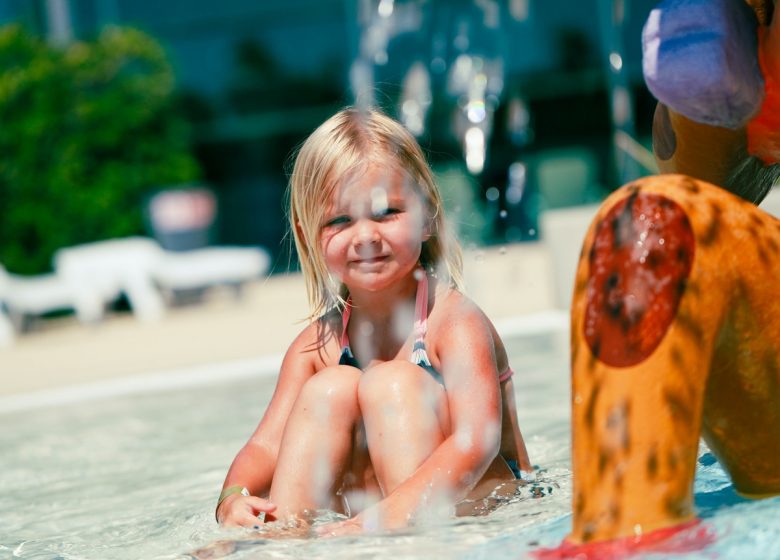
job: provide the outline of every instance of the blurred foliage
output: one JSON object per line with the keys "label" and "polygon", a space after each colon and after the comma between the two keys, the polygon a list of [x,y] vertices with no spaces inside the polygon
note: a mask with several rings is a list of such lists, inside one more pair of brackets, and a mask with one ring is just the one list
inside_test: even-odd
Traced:
{"label": "blurred foliage", "polygon": [[0,261],[10,270],[20,273],[38,273],[50,268],[52,255],[59,247],[143,232],[143,195],[154,187],[194,180],[199,174],[198,165],[190,152],[188,127],[173,106],[174,74],[162,48],[152,37],[132,28],[106,27],[94,42],[75,42],[63,48],[55,48],[16,24],[0,28],[0,207]]}

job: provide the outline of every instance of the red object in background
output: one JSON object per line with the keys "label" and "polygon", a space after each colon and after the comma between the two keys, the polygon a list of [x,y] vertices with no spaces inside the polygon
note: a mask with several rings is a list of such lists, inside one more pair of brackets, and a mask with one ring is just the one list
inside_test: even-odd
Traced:
{"label": "red object in background", "polygon": [[773,28],[759,28],[759,60],[764,81],[765,96],[759,114],[750,121],[747,126],[748,146],[748,153],[759,158],[767,165],[780,163],[780,53],[778,49],[780,45],[780,37],[773,37],[772,34],[779,35],[780,31],[773,31]]}
{"label": "red object in background", "polygon": [[164,190],[158,193],[151,198],[149,203],[151,218],[155,227],[167,232],[207,228],[214,222],[216,214],[216,202],[214,194],[210,190],[203,188],[192,188],[190,189]]}

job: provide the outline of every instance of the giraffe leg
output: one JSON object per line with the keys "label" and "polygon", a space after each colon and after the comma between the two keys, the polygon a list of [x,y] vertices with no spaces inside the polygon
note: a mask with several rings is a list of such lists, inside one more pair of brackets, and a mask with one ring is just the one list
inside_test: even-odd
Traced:
{"label": "giraffe leg", "polygon": [[[738,491],[742,486],[754,494],[779,491],[780,459],[775,451],[780,437],[778,359],[780,347],[780,306],[774,293],[775,278],[780,277],[780,223],[751,204],[712,185],[683,176],[669,175],[645,178],[619,190],[604,203],[584,243],[575,288],[572,311],[572,402],[574,494],[574,520],[570,543],[583,543],[633,536],[694,519],[692,488],[699,437],[703,433],[732,476]],[[747,449],[754,457],[743,457]]]}

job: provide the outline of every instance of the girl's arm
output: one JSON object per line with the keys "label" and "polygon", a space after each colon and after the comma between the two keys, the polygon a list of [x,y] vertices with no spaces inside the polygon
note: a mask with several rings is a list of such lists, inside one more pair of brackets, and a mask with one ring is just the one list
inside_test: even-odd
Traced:
{"label": "girl's arm", "polygon": [[[458,294],[456,303],[442,302],[454,306],[455,311],[448,315],[447,328],[437,329],[435,342],[436,352],[440,357],[441,371],[445,383],[451,421],[452,432],[420,466],[411,476],[369,511],[360,515],[351,524],[353,528],[371,515],[376,515],[384,529],[400,528],[408,525],[409,519],[428,502],[436,503],[442,496],[453,505],[462,500],[481,478],[499,452],[501,425],[501,398],[498,380],[494,346],[486,318],[479,309]],[[345,526],[346,532],[354,530]],[[327,533],[333,526],[322,531]]]}
{"label": "girl's arm", "polygon": [[534,468],[531,464],[525,443],[520,429],[515,398],[515,391],[512,378],[501,384],[501,389],[503,405],[502,411],[502,428],[501,455],[508,460],[514,460],[521,471],[528,473],[533,472]]}
{"label": "girl's arm", "polygon": [[[521,471],[530,473],[534,470],[529,458],[519,424],[513,379],[511,377],[500,384],[502,407],[502,424],[500,453],[505,460],[514,460]],[[504,344],[493,323],[485,316],[490,329],[492,340],[495,350],[497,370],[500,374],[507,371],[510,367],[509,361]]]}
{"label": "girl's arm", "polygon": [[[317,345],[317,324],[305,328],[292,344],[284,357],[273,396],[258,426],[232,462],[223,484],[223,495],[227,489],[235,489],[236,492],[223,499],[218,505],[216,512],[217,522],[227,526],[254,526],[258,524],[258,514],[263,513],[269,514],[277,508],[266,499],[272,482],[283,431],[288,417],[302,386],[316,371],[312,349]],[[242,488],[246,488],[250,495],[246,497],[237,491]]]}

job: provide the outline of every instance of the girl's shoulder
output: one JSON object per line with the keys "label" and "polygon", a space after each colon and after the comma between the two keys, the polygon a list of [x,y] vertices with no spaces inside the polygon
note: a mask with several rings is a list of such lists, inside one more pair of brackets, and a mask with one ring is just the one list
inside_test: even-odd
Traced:
{"label": "girl's shoulder", "polygon": [[441,286],[437,288],[434,305],[429,318],[428,329],[430,343],[434,346],[434,351],[446,351],[446,346],[462,344],[464,336],[472,341],[482,340],[494,347],[498,367],[502,372],[507,366],[507,358],[503,342],[491,320],[481,308],[470,298],[458,290],[451,287]]}
{"label": "girl's shoulder", "polygon": [[467,296],[454,287],[441,286],[436,289],[435,296],[428,320],[428,333],[431,338],[438,338],[454,331],[467,332],[475,331],[477,336],[485,332],[489,320],[480,307]]}
{"label": "girl's shoulder", "polygon": [[469,297],[457,289],[450,286],[440,285],[436,287],[433,307],[431,311],[431,318],[434,319],[440,318],[448,321],[455,319],[481,318],[488,319],[481,308]]}
{"label": "girl's shoulder", "polygon": [[316,371],[338,362],[340,351],[341,321],[341,314],[337,309],[326,313],[316,320],[311,322],[303,328],[293,341],[287,351],[285,359],[289,359],[299,362],[308,362],[312,368]]}

